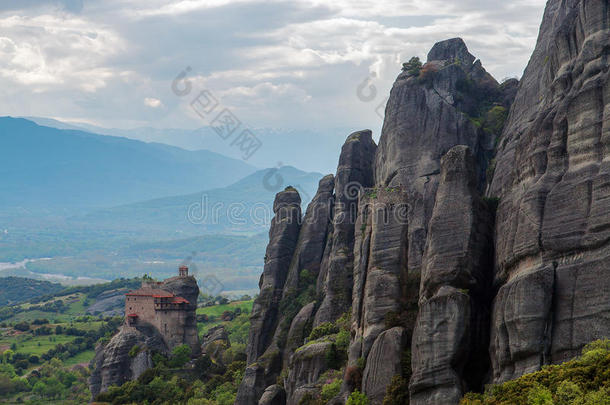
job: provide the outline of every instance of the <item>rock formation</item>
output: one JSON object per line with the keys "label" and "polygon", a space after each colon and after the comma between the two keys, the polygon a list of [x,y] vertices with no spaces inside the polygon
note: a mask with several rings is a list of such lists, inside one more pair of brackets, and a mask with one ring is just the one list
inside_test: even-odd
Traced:
{"label": "rock formation", "polygon": [[275,215],[272,221],[269,236],[269,243],[266,251],[264,271],[261,277],[259,285],[261,291],[254,304],[250,318],[251,324],[247,349],[247,366],[244,379],[237,393],[237,403],[244,404],[256,404],[266,387],[274,383],[281,369],[281,357],[273,338],[281,316],[280,305],[286,280],[289,272],[289,268],[297,245],[301,226],[301,200],[298,191],[290,186],[276,195],[273,208]]}
{"label": "rock formation", "polygon": [[489,195],[499,198],[496,233],[496,269],[494,283],[499,290],[494,302],[491,348],[494,382],[504,381],[538,369],[544,364],[564,361],[577,355],[584,344],[603,336],[610,336],[610,279],[607,265],[610,254],[610,143],[609,80],[610,6],[605,0],[569,1],[550,0],[547,5],[536,49],[521,81],[520,87],[497,152],[497,162]]}
{"label": "rock formation", "polygon": [[353,133],[349,136],[342,148],[335,180],[335,204],[333,218],[333,232],[329,237],[330,249],[323,273],[322,283],[324,290],[324,298],[316,314],[314,325],[334,321],[350,308],[351,304],[353,269],[354,229],[358,208],[358,198],[360,190],[364,187],[369,187],[373,185],[373,162],[377,146],[372,139],[372,132],[368,130]]}
{"label": "rock formation", "polygon": [[[153,326],[141,324],[136,327],[122,327],[107,344],[98,344],[95,356],[91,363],[92,373],[89,381],[90,389],[93,398],[113,385],[119,386],[128,381],[136,379],[145,371],[152,366],[152,352],[169,353],[168,348],[159,332]],[[132,352],[135,346],[137,353]]]}
{"label": "rock formation", "polygon": [[[381,404],[387,395],[398,401],[416,404],[456,404],[466,391],[481,391],[485,384],[501,382],[576,356],[587,342],[610,335],[610,280],[607,263],[610,255],[610,139],[609,99],[610,5],[604,0],[549,0],[536,49],[520,83],[513,79],[499,84],[470,53],[461,38],[436,43],[423,66],[414,61],[404,66],[391,91],[378,148],[367,130],[351,134],[343,147],[335,179],[326,177],[306,214],[315,224],[294,228],[284,251],[287,257],[273,275],[274,300],[259,299],[250,338],[248,368],[236,403],[247,405],[274,401],[291,405],[320,397],[326,376],[343,373],[342,392],[328,403],[340,405],[354,388],[366,393],[372,404]],[[261,328],[260,314],[274,314],[268,328]],[[349,328],[349,342],[346,353],[337,353]],[[271,237],[270,247],[279,246],[279,238]],[[263,285],[270,276],[266,266]]]}
{"label": "rock formation", "polygon": [[[162,282],[143,282],[152,285],[156,288],[187,300],[186,307],[178,311],[168,333],[159,330],[155,325],[142,319],[135,323],[131,324],[127,321],[119,329],[118,333],[113,336],[108,343],[97,345],[95,356],[91,364],[92,372],[89,382],[93,400],[100,392],[106,391],[112,385],[121,385],[125,382],[136,379],[145,371],[153,366],[152,354],[157,352],[168,356],[176,346],[185,344],[191,347],[193,356],[199,354],[200,348],[197,330],[195,310],[199,291],[195,278],[191,276],[173,277]],[[170,313],[163,316],[172,317]],[[154,308],[150,310],[154,313]]]}
{"label": "rock formation", "polygon": [[411,403],[415,405],[457,403],[465,392],[480,389],[490,362],[486,353],[471,348],[486,348],[489,340],[486,333],[480,333],[489,329],[489,308],[491,277],[493,271],[492,244],[492,217],[487,206],[478,195],[474,158],[468,147],[461,145],[451,149],[441,160],[441,172],[436,200],[430,224],[422,268],[419,311],[413,336],[411,394]]}

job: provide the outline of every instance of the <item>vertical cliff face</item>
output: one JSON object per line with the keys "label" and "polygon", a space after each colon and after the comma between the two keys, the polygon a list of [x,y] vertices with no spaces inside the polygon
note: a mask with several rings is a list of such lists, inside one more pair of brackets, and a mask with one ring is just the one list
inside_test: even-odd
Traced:
{"label": "vertical cliff face", "polygon": [[[326,368],[325,349],[329,347],[329,342],[311,348],[296,355],[296,350],[304,344],[313,326],[328,322],[332,322],[349,310],[351,304],[354,228],[358,207],[358,192],[364,186],[370,186],[373,181],[372,165],[376,147],[370,131],[360,131],[350,135],[342,149],[336,176],[329,175],[321,179],[317,193],[308,207],[300,227],[287,232],[278,232],[279,228],[272,226],[267,257],[267,265],[271,256],[270,252],[282,252],[285,260],[271,269],[266,266],[261,281],[261,293],[254,306],[248,348],[248,366],[236,400],[240,404],[256,404],[265,389],[276,382],[284,369],[283,385],[288,403],[296,401],[308,391],[307,386],[316,383],[318,377]],[[274,300],[264,299],[263,294],[265,280],[273,272],[275,280],[284,280],[275,283],[277,295]],[[275,320],[263,328],[261,319],[271,314]],[[318,364],[311,372],[304,372],[313,364]],[[289,234],[291,238],[278,237]]]}
{"label": "vertical cliff face", "polygon": [[408,242],[409,246],[408,265],[410,270],[419,274],[426,240],[427,228],[433,209],[439,178],[441,157],[455,145],[466,145],[470,147],[478,163],[477,174],[481,188],[484,182],[487,161],[493,153],[495,133],[481,129],[481,120],[496,104],[506,109],[504,90],[470,53],[461,39],[457,38],[436,44],[428,55],[428,60],[420,72],[406,71],[399,75],[391,91],[386,109],[384,123],[375,164],[375,177],[377,186],[403,186],[408,195],[410,205]]}
{"label": "vertical cliff face", "polygon": [[500,288],[494,304],[491,348],[494,382],[504,381],[537,369],[543,364],[567,360],[577,354],[582,346],[596,338],[610,335],[610,300],[610,279],[607,265],[610,252],[610,133],[608,56],[610,39],[610,6],[605,0],[550,0],[547,5],[537,45],[523,78],[498,151],[497,164],[489,194],[501,199],[497,216],[495,285]]}
{"label": "vertical cliff face", "polygon": [[316,326],[322,323],[334,321],[350,308],[353,282],[353,268],[354,230],[358,209],[358,196],[361,188],[373,186],[373,162],[377,147],[373,140],[371,131],[366,130],[354,133],[349,136],[342,149],[335,181],[335,204],[333,218],[333,229],[330,242],[329,255],[324,265],[322,285],[324,289],[324,298],[313,322]]}
{"label": "vertical cliff face", "polygon": [[269,234],[269,242],[266,252],[264,270],[260,282],[260,295],[255,301],[250,319],[251,323],[251,331],[247,347],[247,361],[249,365],[263,354],[270,344],[279,319],[278,308],[288,274],[290,264],[297,244],[301,223],[300,197],[295,188],[287,188],[285,191],[278,193],[274,202],[274,216]]}
{"label": "vertical cliff face", "polygon": [[486,204],[482,202],[478,192],[474,158],[468,147],[461,145],[451,149],[442,159],[438,192],[430,224],[422,268],[419,312],[413,337],[413,374],[410,387],[412,404],[456,404],[466,391],[481,389],[490,362],[485,349],[488,343],[487,332],[489,326],[489,308],[491,277],[493,268],[492,247],[492,217]]}
{"label": "vertical cliff face", "polygon": [[[441,327],[433,321],[437,309],[448,320],[458,317],[469,320],[480,315],[470,313],[470,299],[466,297],[451,308],[442,306],[446,291],[438,292],[443,283],[456,289],[474,288],[484,272],[491,272],[491,262],[479,263],[482,254],[474,255],[470,266],[453,256],[473,254],[471,245],[488,243],[491,226],[490,216],[478,220],[478,212],[472,212],[476,195],[484,189],[487,161],[491,156],[498,131],[490,129],[487,115],[494,110],[504,111],[511,98],[511,86],[501,87],[468,51],[462,39],[453,39],[436,44],[429,53],[427,62],[420,71],[406,70],[398,78],[392,89],[386,110],[386,116],[375,162],[376,186],[362,194],[356,231],[354,275],[354,291],[352,301],[352,341],[349,354],[349,365],[365,362],[362,387],[373,403],[381,403],[387,387],[395,375],[390,372],[379,374],[378,352],[371,348],[378,347],[395,354],[386,364],[389,370],[403,370],[412,366],[403,362],[411,356],[419,363],[413,387],[422,391],[436,382],[429,376],[443,368],[452,373],[459,387],[455,392],[457,396],[462,390],[464,363],[451,372],[453,364],[444,364],[465,353],[448,354],[444,359],[434,358],[434,351],[442,348],[443,341],[422,347],[428,338],[444,331],[428,329]],[[444,338],[445,349],[458,346],[476,333],[466,329]],[[387,338],[386,330],[400,327],[402,346],[391,349],[383,343]],[[464,145],[466,150],[460,164],[456,163],[455,151],[449,156],[448,151],[456,145]],[[426,314],[419,317],[419,340],[411,347],[418,309]],[[434,235],[428,235],[435,204],[439,203]],[[479,242],[481,229],[471,230],[486,221],[489,228],[483,242]],[[422,269],[427,243],[432,245],[426,266]],[[445,173],[441,173],[441,159],[447,153],[447,161]],[[449,274],[462,272],[458,280],[449,280]],[[441,203],[436,200],[439,188],[443,190]],[[422,300],[418,308],[420,276]],[[403,371],[398,375],[408,380],[409,374]],[[482,303],[478,298],[471,304],[475,306]],[[479,343],[486,345],[484,337]],[[469,361],[467,353],[463,362]],[[446,263],[451,257],[453,264]],[[458,327],[456,318],[453,327]]]}
{"label": "vertical cliff face", "polygon": [[237,394],[237,403],[244,404],[256,404],[266,387],[273,384],[281,368],[281,359],[273,338],[281,316],[279,311],[285,283],[288,277],[289,269],[297,244],[301,227],[301,199],[296,189],[289,187],[276,195],[273,208],[275,216],[272,220],[269,235],[269,243],[266,251],[264,271],[259,282],[260,294],[254,303],[250,319],[251,324],[247,348],[247,366],[243,380]]}
{"label": "vertical cliff face", "polygon": [[[433,404],[456,404],[467,390],[481,390],[484,384],[505,381],[577,355],[584,344],[610,334],[610,279],[607,265],[610,254],[610,138],[609,99],[610,5],[604,0],[549,0],[536,49],[520,83],[513,79],[499,85],[470,53],[460,38],[436,43],[423,66],[409,63],[398,77],[391,91],[379,145],[375,146],[369,130],[350,135],[343,148],[336,178],[326,177],[306,215],[315,218],[315,226],[301,227],[298,248],[292,249],[291,264],[284,267],[288,279],[274,310],[280,319],[272,330],[252,329],[251,342],[267,341],[266,352],[252,352],[242,387],[250,396],[240,404],[254,404],[267,387],[266,399],[293,404],[320,397],[324,377],[342,372],[344,380],[340,394],[328,403],[344,403],[351,390],[358,389],[367,394],[372,404],[381,404],[388,394],[394,403]],[[317,204],[330,220],[311,214]],[[344,339],[349,328],[349,347],[343,356]]]}

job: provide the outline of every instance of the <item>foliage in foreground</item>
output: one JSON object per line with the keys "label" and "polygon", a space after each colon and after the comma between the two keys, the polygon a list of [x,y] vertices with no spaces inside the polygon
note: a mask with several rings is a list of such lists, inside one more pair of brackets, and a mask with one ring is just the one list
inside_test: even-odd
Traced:
{"label": "foliage in foreground", "polygon": [[25,377],[19,377],[11,364],[5,363],[0,364],[0,396],[5,399],[16,394],[19,403],[26,399],[27,403],[34,404],[49,403],[53,401],[60,401],[64,404],[86,403],[89,398],[89,393],[87,379],[89,371],[82,367],[76,367],[69,369],[63,365],[59,359],[53,359]]}
{"label": "foliage in foreground", "polygon": [[594,341],[584,348],[581,357],[559,365],[544,366],[540,371],[522,376],[518,379],[492,387],[484,394],[469,393],[462,400],[460,405],[610,405],[610,339]]}

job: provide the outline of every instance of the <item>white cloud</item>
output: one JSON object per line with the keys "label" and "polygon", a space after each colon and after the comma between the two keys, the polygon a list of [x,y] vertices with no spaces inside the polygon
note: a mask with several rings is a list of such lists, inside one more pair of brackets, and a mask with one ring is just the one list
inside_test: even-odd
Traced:
{"label": "white cloud", "polygon": [[436,41],[458,36],[463,37],[471,51],[495,77],[520,76],[534,47],[545,0],[458,0],[451,2],[443,0],[333,0],[127,0],[83,1],[83,7],[57,8],[57,1],[43,0],[44,6],[19,9],[15,6],[0,8],[0,84],[7,95],[0,100],[0,110],[15,115],[69,116],[119,127],[138,125],[193,127],[199,124],[189,112],[187,99],[174,96],[170,89],[171,82],[185,66],[192,66],[191,80],[195,89],[209,89],[227,105],[239,112],[240,118],[259,127],[311,125],[326,127],[353,125],[379,127],[380,121],[373,106],[356,99],[355,88],[373,72],[379,99],[386,96],[403,62],[415,54],[425,59],[427,52]]}
{"label": "white cloud", "polygon": [[164,105],[163,104],[160,99],[154,98],[148,98],[148,97],[144,99],[144,104],[149,107],[154,108],[158,108]]}
{"label": "white cloud", "polygon": [[93,24],[85,19],[74,17],[68,18],[64,15],[45,15],[31,17],[13,15],[0,19],[0,25],[3,35],[0,39],[0,56],[3,62],[0,66],[0,76],[17,83],[29,86],[30,91],[38,93],[53,88],[77,88],[86,92],[93,92],[105,86],[107,80],[113,76],[113,68],[105,65],[109,58],[121,52],[125,47],[123,40],[109,28]]}

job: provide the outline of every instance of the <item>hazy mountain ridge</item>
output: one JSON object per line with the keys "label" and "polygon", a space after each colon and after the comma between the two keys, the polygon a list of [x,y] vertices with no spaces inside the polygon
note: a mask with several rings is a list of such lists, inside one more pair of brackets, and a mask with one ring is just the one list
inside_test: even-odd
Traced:
{"label": "hazy mountain ridge", "polygon": [[[321,130],[311,128],[305,129],[283,128],[252,128],[253,133],[261,140],[263,146],[247,161],[251,164],[261,167],[272,167],[280,165],[291,165],[307,171],[334,171],[335,159],[341,148],[345,134],[357,129],[353,127],[346,128],[332,128]],[[147,142],[154,142],[176,146],[188,150],[195,150],[204,149],[237,159],[242,159],[241,151],[235,145],[231,145],[231,141],[220,138],[213,128],[206,126],[196,129],[138,127],[130,129],[108,128],[82,123],[64,122],[52,119],[39,117],[24,117],[42,125],[63,129],[75,129],[102,134],[129,138]],[[299,149],[300,153],[294,154],[295,147]]]}
{"label": "hazy mountain ridge", "polygon": [[188,151],[172,146],[150,143],[74,130],[61,130],[37,125],[28,120],[3,117],[0,121],[0,172],[5,180],[0,186],[0,202],[3,207],[15,206],[30,208],[71,207],[104,207],[217,187],[221,187],[234,182],[255,171],[254,167],[244,162],[204,150]]}

